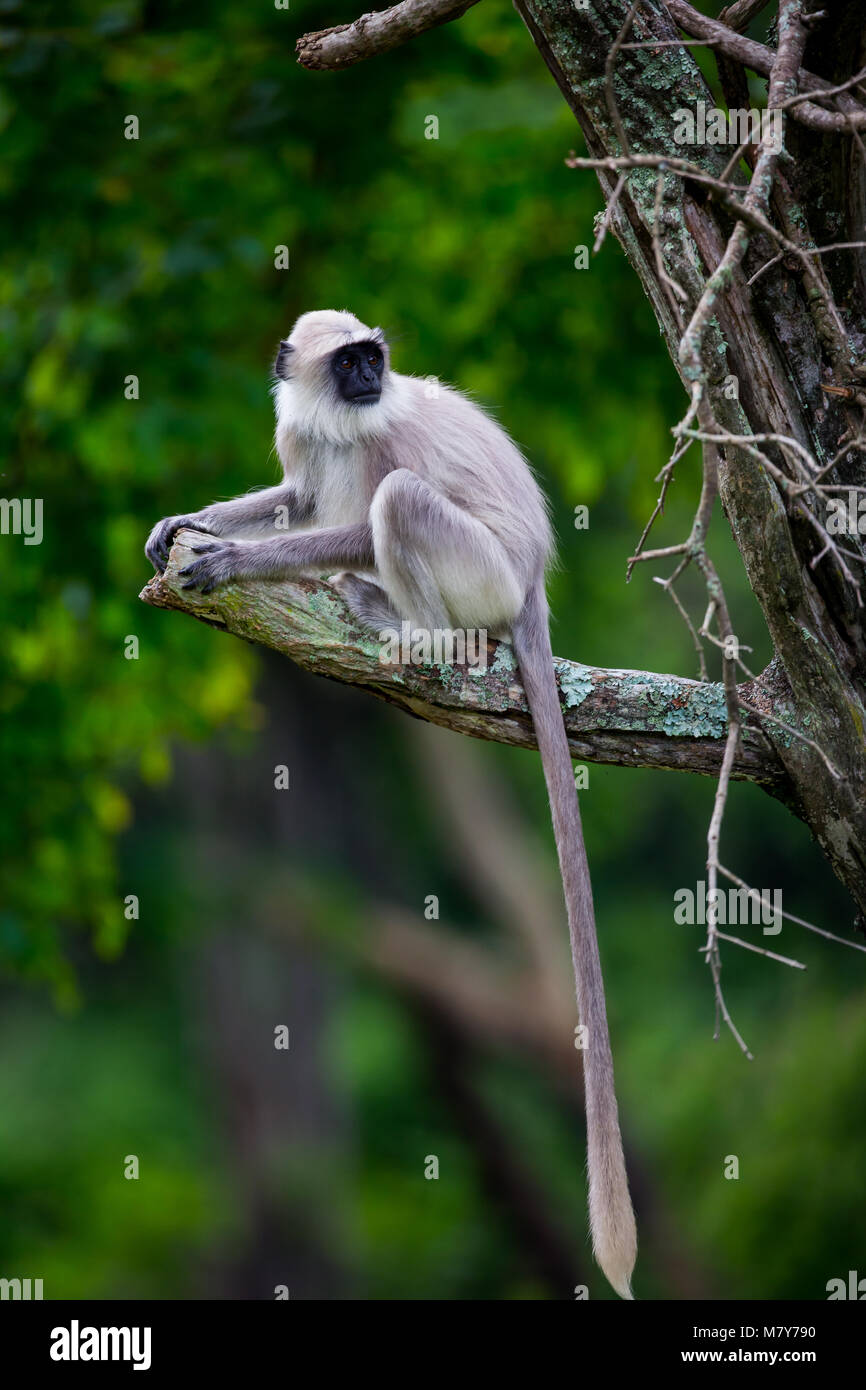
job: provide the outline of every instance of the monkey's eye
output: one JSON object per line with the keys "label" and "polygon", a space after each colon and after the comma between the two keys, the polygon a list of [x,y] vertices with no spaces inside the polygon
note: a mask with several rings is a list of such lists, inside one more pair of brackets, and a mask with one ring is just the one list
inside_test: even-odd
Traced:
{"label": "monkey's eye", "polygon": [[354,360],[350,355],[346,355],[338,360],[338,365],[342,370],[349,371],[354,365]]}
{"label": "monkey's eye", "polygon": [[373,352],[368,357],[368,362],[371,366],[375,367],[379,365],[382,359],[379,353]]}

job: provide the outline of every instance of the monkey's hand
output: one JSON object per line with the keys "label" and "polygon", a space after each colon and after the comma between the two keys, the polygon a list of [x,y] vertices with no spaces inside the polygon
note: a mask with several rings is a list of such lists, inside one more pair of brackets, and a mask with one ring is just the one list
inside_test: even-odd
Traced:
{"label": "monkey's hand", "polygon": [[185,590],[196,588],[203,594],[209,593],[216,587],[238,577],[243,571],[241,546],[231,540],[225,539],[189,547],[200,557],[178,572],[180,576],[188,581],[181,586]]}
{"label": "monkey's hand", "polygon": [[153,528],[145,547],[145,553],[159,575],[163,573],[166,567],[171,546],[178,531],[183,528],[206,531],[211,528],[205,526],[203,519],[199,516],[180,515],[163,519]]}

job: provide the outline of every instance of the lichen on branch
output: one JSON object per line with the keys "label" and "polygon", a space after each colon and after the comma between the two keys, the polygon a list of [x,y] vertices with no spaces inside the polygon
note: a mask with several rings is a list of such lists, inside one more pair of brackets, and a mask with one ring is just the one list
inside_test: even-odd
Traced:
{"label": "lichen on branch", "polygon": [[[532,723],[511,645],[490,639],[482,653],[484,669],[446,662],[382,663],[382,643],[356,625],[337,590],[325,581],[305,578],[278,581],[248,580],[224,586],[207,595],[184,589],[178,572],[190,561],[190,546],[202,533],[182,530],[174,542],[165,574],[153,578],[140,594],[143,601],[155,607],[175,609],[245,639],[283,653],[310,672],[362,688],[420,718],[475,737],[526,748],[536,747]],[[582,760],[636,767],[653,767],[718,776],[728,725],[722,686],[665,674],[595,668],[557,657],[556,670],[572,755]],[[755,782],[782,800],[789,800],[789,787],[779,758],[757,727],[746,734],[732,775]]]}

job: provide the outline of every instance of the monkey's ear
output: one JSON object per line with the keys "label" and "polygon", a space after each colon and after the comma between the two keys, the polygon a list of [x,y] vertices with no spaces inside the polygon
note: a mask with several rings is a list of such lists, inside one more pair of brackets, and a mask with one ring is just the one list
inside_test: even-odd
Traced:
{"label": "monkey's ear", "polygon": [[289,364],[291,355],[294,349],[288,340],[281,340],[274,368],[275,374],[279,379],[288,380],[290,376]]}

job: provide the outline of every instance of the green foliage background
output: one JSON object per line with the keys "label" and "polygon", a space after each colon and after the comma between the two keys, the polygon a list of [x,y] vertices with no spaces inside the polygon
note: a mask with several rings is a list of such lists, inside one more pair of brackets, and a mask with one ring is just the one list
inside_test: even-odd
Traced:
{"label": "green foliage background", "polygon": [[[449,378],[491,406],[529,454],[552,497],[562,560],[551,584],[557,650],[594,664],[695,673],[692,644],[646,566],[626,588],[624,563],[653,505],[682,394],[637,281],[611,237],[586,272],[574,269],[575,246],[592,242],[599,190],[563,164],[580,133],[510,4],[490,0],[409,48],[342,74],[304,74],[292,58],[297,34],[353,17],[353,5],[208,3],[0,0],[0,237],[2,495],[44,498],[44,544],[1,537],[2,594],[0,959],[4,978],[0,1030],[0,1275],[44,1276],[47,1297],[195,1297],[205,1269],[245,1245],[215,1108],[192,1049],[185,970],[221,912],[193,894],[194,825],[174,794],[177,751],[196,741],[204,759],[246,757],[266,719],[255,651],[137,601],[148,572],[141,546],[156,519],[275,480],[268,379],[276,342],[306,308],[345,306],[391,333],[398,369]],[[672,892],[701,877],[711,782],[594,767],[584,799],[623,1114],[664,1225],[647,1233],[636,1288],[647,1298],[682,1294],[671,1269],[686,1249],[696,1297],[823,1297],[827,1279],[865,1265],[862,957],[788,928],[771,945],[808,963],[799,973],[749,955],[726,956],[726,996],[758,1059],[748,1065],[726,1035],[714,1044],[711,987],[699,957],[700,930],[672,926]],[[552,1296],[526,1263],[507,1216],[484,1196],[475,1157],[436,1089],[412,1009],[336,953],[320,967],[340,981],[328,1014],[326,1074],[353,1118],[351,1152],[276,1154],[276,1188],[289,1207],[308,1194],[335,1213],[341,1296],[465,1299]],[[724,829],[724,858],[759,887],[782,888],[787,909],[847,934],[853,911],[801,826],[758,791],[736,787]],[[513,1060],[490,1058],[476,1083],[541,1183],[586,1266],[580,1133],[537,1074]],[[352,787],[374,770],[388,825],[388,891],[415,908],[450,872],[392,720],[354,743]],[[330,938],[358,922],[376,896],[336,854],[310,871],[288,842],[279,860],[315,900],[314,927]],[[483,755],[520,801],[540,854],[554,860],[537,760],[489,748]],[[757,669],[770,649],[723,523],[714,544]],[[680,539],[695,499],[696,462],[685,462],[658,537]],[[447,909],[466,932],[487,940],[492,927],[455,889]],[[419,1154],[439,1153],[444,1177],[425,1184]],[[122,1157],[141,1154],[142,1179],[124,1182]],[[140,896],[141,920],[125,920],[123,897]],[[740,1156],[740,1180],[722,1178],[727,1154]],[[590,505],[589,531],[571,525],[578,503]],[[273,268],[278,244],[290,247],[291,270]],[[139,377],[140,400],[124,399],[127,375]],[[127,115],[139,117],[140,139],[123,138]],[[124,659],[127,635],[139,637],[140,659]],[[241,903],[248,865],[239,865],[233,889]],[[428,115],[439,117],[439,140],[424,139]]]}

